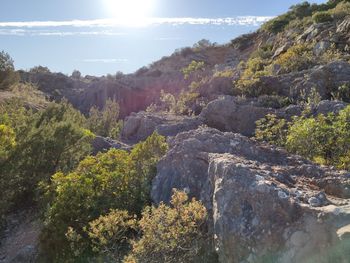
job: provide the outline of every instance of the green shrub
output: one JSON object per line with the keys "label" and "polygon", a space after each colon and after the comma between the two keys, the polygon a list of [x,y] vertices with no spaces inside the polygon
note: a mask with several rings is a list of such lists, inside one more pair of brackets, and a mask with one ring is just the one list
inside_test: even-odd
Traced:
{"label": "green shrub", "polygon": [[277,33],[282,32],[287,25],[288,25],[291,20],[291,16],[288,12],[287,14],[282,15],[272,19],[264,24],[262,25],[262,29],[265,31],[273,33]]}
{"label": "green shrub", "polygon": [[272,114],[268,114],[263,118],[257,121],[256,124],[255,138],[260,141],[264,141],[269,142],[278,146],[284,146],[286,142],[287,132],[288,134],[288,125],[286,120],[284,119],[278,119],[276,115]]}
{"label": "green shrub", "polygon": [[67,171],[75,167],[80,160],[90,153],[90,144],[94,134],[83,128],[85,119],[80,113],[74,110],[72,106],[65,102],[58,104],[53,103],[49,105],[47,109],[35,113],[27,109],[16,100],[2,104],[0,107],[0,124],[11,127],[14,133],[16,144],[6,156],[5,160],[0,163],[0,213],[4,214],[9,210],[25,204],[32,204],[37,200],[38,186],[39,182],[47,182],[52,174],[58,171]]}
{"label": "green shrub", "polygon": [[[70,257],[74,254],[70,247],[65,235],[70,227],[73,228],[76,233],[84,238],[81,242],[86,242],[86,234],[83,230],[88,223],[107,213],[111,209],[127,210],[132,214],[136,214],[140,215],[144,206],[150,204],[150,195],[151,181],[155,175],[157,162],[164,154],[167,148],[164,137],[155,133],[146,140],[136,145],[130,153],[122,150],[113,149],[105,153],[101,153],[96,156],[90,156],[84,159],[75,170],[67,174],[57,173],[52,177],[52,182],[46,186],[47,192],[46,196],[50,204],[47,214],[47,221],[42,237],[42,243],[43,247],[52,258],[53,262],[61,257]],[[84,251],[83,255],[90,251]]]}
{"label": "green shrub", "polygon": [[325,11],[321,11],[319,12],[315,12],[317,13],[313,14],[312,18],[315,23],[322,23],[329,22],[333,21],[333,17],[332,16],[329,12]]}
{"label": "green shrub", "polygon": [[285,146],[288,151],[295,153],[318,163],[328,165],[333,165],[340,169],[350,169],[350,147],[348,143],[350,140],[350,106],[340,111],[338,115],[330,114],[326,116],[321,114],[315,117],[296,117],[289,123],[282,119],[280,120],[273,115],[269,115],[257,122],[256,139],[267,141],[280,146]]}
{"label": "green shrub", "polygon": [[199,71],[203,71],[205,66],[205,63],[202,61],[192,61],[188,66],[180,70],[183,74],[185,79],[187,79],[193,75],[197,74]]}
{"label": "green shrub", "polygon": [[337,4],[334,8],[335,9],[329,10],[329,11],[335,19],[343,19],[345,16],[350,15],[350,2],[348,1],[341,1],[341,2]]}
{"label": "green shrub", "polygon": [[18,73],[15,71],[14,64],[13,60],[7,52],[1,51],[0,54],[0,90],[5,90],[10,88],[13,84],[18,83],[20,78]]}
{"label": "green shrub", "polygon": [[6,125],[2,124],[0,124],[0,163],[7,159],[8,156],[11,151],[12,151],[16,144],[15,138],[15,134],[14,130],[10,127]]}
{"label": "green shrub", "polygon": [[265,76],[270,74],[266,69],[268,61],[262,59],[257,57],[258,58],[251,58],[246,62],[244,66],[244,70],[240,77],[235,83],[235,87],[244,95],[256,97],[265,94],[263,85],[256,85],[260,82],[260,77]]}
{"label": "green shrub", "polygon": [[317,118],[302,118],[294,122],[289,128],[286,143],[286,148],[290,151],[297,154],[301,155],[311,160],[324,160],[321,162],[326,162],[326,159],[330,159],[330,153],[331,155],[333,150],[332,143],[333,145],[334,136],[332,128],[332,123],[330,119],[320,114]]}
{"label": "green shrub", "polygon": [[[140,227],[142,231],[142,236],[140,240],[134,242],[132,251],[129,257],[124,260],[124,263],[149,263],[158,262],[181,263],[194,262],[207,247],[208,243],[208,239],[206,229],[207,212],[204,206],[199,202],[195,200],[188,201],[187,195],[182,192],[175,191],[171,201],[171,207],[162,203],[157,207],[147,207],[143,212],[140,222]],[[205,259],[198,262],[206,262]]]}
{"label": "green shrub", "polygon": [[119,110],[120,112],[119,104],[113,100],[107,99],[104,107],[101,111],[94,105],[90,110],[89,116],[87,120],[87,125],[90,130],[96,134],[101,136],[115,138],[113,139],[118,139],[122,127],[122,123],[119,119]]}
{"label": "green shrub", "polygon": [[[71,227],[69,227],[66,236],[70,244],[71,249],[79,261],[93,259],[94,262],[121,262],[124,257],[128,254],[131,248],[131,241],[137,236],[138,224],[136,217],[130,215],[126,210],[111,210],[107,215],[101,216],[97,219],[92,221],[88,225],[83,231],[84,236],[78,233]],[[86,254],[87,249],[90,253]]]}
{"label": "green shrub", "polygon": [[311,48],[305,44],[299,44],[289,48],[286,52],[282,54],[275,60],[273,64],[279,65],[281,68],[280,73],[286,73],[304,70],[309,68],[315,65],[314,57]]}

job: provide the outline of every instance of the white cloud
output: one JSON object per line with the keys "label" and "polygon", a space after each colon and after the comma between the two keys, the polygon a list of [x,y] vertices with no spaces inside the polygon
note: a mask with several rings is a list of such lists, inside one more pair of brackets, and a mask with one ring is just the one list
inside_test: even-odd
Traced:
{"label": "white cloud", "polygon": [[[126,35],[126,32],[121,32],[123,27],[143,27],[165,25],[175,26],[188,25],[196,25],[231,26],[258,26],[274,17],[260,16],[236,16],[238,17],[216,18],[193,18],[189,17],[185,18],[148,18],[142,21],[133,22],[114,19],[81,20],[57,21],[39,21],[5,22],[0,22],[0,35],[7,36],[63,36],[92,36],[96,35],[115,36],[119,36]],[[166,41],[167,40],[179,40],[174,38],[158,38],[154,40]]]}
{"label": "white cloud", "polygon": [[109,58],[105,59],[84,59],[83,62],[92,63],[124,63],[128,62],[128,59],[120,59]]}
{"label": "white cloud", "polygon": [[[134,27],[140,27],[165,24],[172,25],[186,25],[184,24],[193,25],[226,25],[230,26],[234,25],[257,26],[269,20],[274,17],[266,16],[236,16],[238,17],[216,18],[194,18],[190,17],[184,18],[147,18],[142,21],[138,21],[137,23],[129,23]],[[97,19],[95,20],[80,20],[58,21],[33,21],[11,22],[0,22],[0,28],[37,28],[60,27],[81,27],[79,28],[88,27],[123,27],[127,26],[130,21],[126,21],[115,19]]]}
{"label": "white cloud", "polygon": [[0,29],[0,35],[7,36],[59,36],[63,37],[68,36],[74,36],[78,35],[83,36],[94,36],[98,35],[113,36],[121,36],[126,35],[126,33],[120,32],[116,32],[112,30],[88,31],[70,31],[48,30],[42,30],[22,29]]}

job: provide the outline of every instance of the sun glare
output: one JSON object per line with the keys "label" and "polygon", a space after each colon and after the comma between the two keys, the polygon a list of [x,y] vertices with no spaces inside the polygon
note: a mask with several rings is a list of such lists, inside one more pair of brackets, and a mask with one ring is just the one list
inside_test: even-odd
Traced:
{"label": "sun glare", "polygon": [[151,16],[155,6],[155,0],[105,0],[105,3],[107,11],[118,23],[127,26],[141,26],[147,22],[147,18]]}

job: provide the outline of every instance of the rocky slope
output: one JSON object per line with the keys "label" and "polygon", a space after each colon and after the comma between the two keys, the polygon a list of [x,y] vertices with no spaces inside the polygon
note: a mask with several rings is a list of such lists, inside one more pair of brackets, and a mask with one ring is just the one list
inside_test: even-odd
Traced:
{"label": "rocky slope", "polygon": [[[339,87],[350,84],[349,48],[350,44],[350,15],[332,22],[316,23],[303,23],[299,21],[279,33],[262,30],[237,38],[227,45],[183,49],[133,74],[118,76],[114,78],[96,78],[88,77],[76,79],[59,74],[21,72],[22,80],[36,83],[45,94],[53,99],[65,97],[85,114],[93,104],[102,108],[107,98],[117,99],[121,107],[121,115],[125,120],[120,143],[98,136],[94,142],[94,153],[112,148],[130,149],[130,145],[145,139],[155,131],[168,137],[169,151],[158,165],[158,173],[153,182],[152,196],[154,203],[168,202],[174,188],[186,191],[189,195],[202,201],[208,210],[210,216],[209,225],[221,263],[276,262],[286,263],[331,262],[350,262],[350,173],[343,171],[338,171],[331,167],[320,166],[273,146],[257,142],[250,138],[254,134],[256,121],[268,114],[274,114],[281,118],[290,119],[294,116],[300,116],[308,99],[304,97],[316,91],[322,101],[312,106],[310,115],[337,113],[348,104],[343,101],[331,100]],[[202,111],[196,116],[175,115],[168,112],[149,112],[143,111],[152,103],[159,102],[159,94],[162,89],[175,95],[187,88],[192,79],[185,80],[180,70],[194,60],[205,62],[206,81],[198,88],[198,93],[207,102]],[[239,63],[268,46],[274,72],[260,76],[251,88],[262,93],[254,97],[243,97],[235,83],[243,73]],[[280,66],[273,63],[295,44],[313,45],[311,54],[316,61],[312,66],[286,73],[280,72]],[[288,106],[271,104],[271,96],[287,97],[293,104]],[[340,52],[340,59],[335,59],[332,52],[326,60],[322,57],[328,50]],[[216,73],[226,71],[231,73],[217,76]],[[345,94],[347,98],[349,103],[350,94]]]}
{"label": "rocky slope", "polygon": [[[175,138],[170,140],[170,150],[158,165],[158,174],[153,183],[152,196],[156,203],[169,201],[173,188],[184,190],[191,196],[203,201],[211,216],[211,230],[215,240],[216,249],[221,262],[308,262],[344,262],[348,259],[348,248],[350,233],[350,173],[338,172],[329,168],[318,166],[297,156],[289,155],[285,151],[267,145],[259,144],[241,135],[232,133],[223,133],[211,128],[201,128],[179,134]],[[332,254],[338,247],[345,249],[339,254]],[[333,257],[337,261],[330,261]]]}

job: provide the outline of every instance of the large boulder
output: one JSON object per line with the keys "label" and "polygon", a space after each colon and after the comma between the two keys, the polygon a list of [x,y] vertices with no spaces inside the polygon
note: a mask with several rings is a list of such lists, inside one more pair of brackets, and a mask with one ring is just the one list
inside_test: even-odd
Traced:
{"label": "large boulder", "polygon": [[169,201],[173,188],[184,190],[191,196],[201,200],[208,210],[210,217],[210,228],[213,235],[220,262],[281,262],[285,263],[300,262],[346,262],[350,249],[349,237],[350,215],[350,177],[348,173],[336,171],[330,168],[319,166],[300,157],[289,154],[278,148],[256,142],[238,134],[221,132],[210,128],[201,128],[179,134],[170,141],[170,150],[158,165],[158,173],[153,182],[152,197],[156,203]]}
{"label": "large boulder", "polygon": [[255,126],[256,121],[264,117],[266,114],[276,112],[272,109],[259,106],[256,102],[249,100],[245,100],[238,97],[224,96],[220,98],[209,103],[203,110],[200,115],[206,125],[223,131],[228,131],[240,133],[247,136],[251,136],[254,134],[256,125]]}
{"label": "large boulder", "polygon": [[341,86],[350,82],[350,64],[342,61],[336,61],[325,65],[314,67],[314,68],[298,72],[294,72],[286,74],[274,76],[262,76],[256,85],[256,87],[264,90],[268,93],[284,96],[297,100],[302,98],[305,94],[308,95],[315,89],[323,99],[330,99],[332,92],[337,90]]}
{"label": "large boulder", "polygon": [[124,125],[122,130],[121,135],[122,140],[127,142],[134,143],[144,140],[149,136],[155,131],[164,136],[174,136],[181,132],[190,130],[195,129],[200,126],[202,122],[199,118],[195,117],[178,116],[176,115],[164,113],[157,113],[137,112],[139,113],[134,113],[125,119]]}

